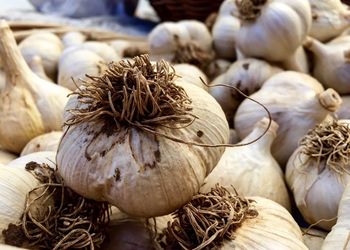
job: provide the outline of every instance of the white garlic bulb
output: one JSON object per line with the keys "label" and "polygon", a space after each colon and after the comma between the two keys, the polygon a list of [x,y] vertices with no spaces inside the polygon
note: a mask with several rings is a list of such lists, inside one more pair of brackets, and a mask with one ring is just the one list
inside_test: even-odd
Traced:
{"label": "white garlic bulb", "polygon": [[3,61],[4,70],[6,74],[6,84],[0,93],[0,139],[2,148],[15,153],[20,153],[29,140],[41,134],[55,130],[62,130],[62,122],[63,110],[68,98],[69,90],[40,78],[31,71],[20,52],[13,35],[7,23],[3,20],[0,24],[0,55]]}
{"label": "white garlic bulb", "polygon": [[239,143],[245,144],[253,141],[261,136],[268,129],[267,133],[257,141],[251,144],[241,147],[226,148],[224,153],[220,160],[212,172],[207,177],[204,184],[201,189],[201,192],[209,192],[218,183],[227,189],[232,193],[234,193],[233,187],[240,194],[244,196],[260,196],[275,201],[289,210],[291,209],[288,192],[284,181],[284,177],[281,168],[271,154],[271,145],[277,134],[278,125],[273,120],[269,129],[268,128],[269,122],[268,118],[262,118],[255,126],[252,132]]}
{"label": "white garlic bulb", "polygon": [[[341,103],[341,97],[332,89],[328,89],[324,91],[322,85],[315,79],[308,75],[291,71],[285,71],[277,74],[268,79],[263,85],[262,88],[249,97],[264,105],[270,112],[273,120],[279,124],[279,129],[275,140],[272,146],[272,153],[283,169],[290,156],[298,146],[298,140],[305,135],[307,131],[325,119],[327,115],[337,110]],[[246,99],[239,106],[234,119],[234,127],[242,139],[249,134],[256,122],[266,115],[263,108],[250,100]]]}
{"label": "white garlic bulb", "polygon": [[295,202],[303,217],[310,224],[317,223],[317,227],[330,231],[336,220],[338,205],[345,188],[346,184],[350,182],[349,168],[350,166],[350,156],[348,148],[348,142],[350,131],[350,122],[342,121],[325,122],[316,126],[305,135],[300,142],[300,146],[297,148],[288,161],[286,171],[286,179],[289,187],[294,194]]}
{"label": "white garlic bulb", "polygon": [[50,168],[55,169],[56,169],[56,159],[55,161],[56,156],[56,152],[50,151],[42,151],[38,152],[30,153],[29,154],[19,157],[6,164],[7,167],[24,169],[25,165],[29,162],[35,162],[39,164],[47,164]]}
{"label": "white garlic bulb", "polygon": [[63,134],[63,131],[54,131],[49,133],[43,134],[34,138],[28,142],[26,146],[22,149],[21,156],[36,152],[45,151],[51,151],[56,152],[61,138]]}
{"label": "white garlic bulb", "polygon": [[309,35],[320,41],[325,42],[331,39],[340,35],[346,28],[350,27],[350,11],[342,4],[341,0],[307,0],[310,2],[312,14],[313,21],[312,22],[312,27]]}
{"label": "white garlic bulb", "polygon": [[[208,81],[207,77],[202,70],[195,66],[190,64],[182,63],[184,64],[174,64],[173,66],[175,70],[177,75],[179,76],[176,81],[176,82],[180,81],[189,84],[193,84],[204,89],[204,90],[208,90],[208,88],[204,83],[207,83]],[[204,82],[203,84],[202,79]]]}
{"label": "white garlic bulb", "polygon": [[217,59],[211,62],[206,70],[207,75],[209,79],[214,79],[218,76],[227,72],[227,71],[230,67],[232,63],[232,62],[229,61],[224,59]]}
{"label": "white garlic bulb", "polygon": [[73,46],[76,46],[82,44],[87,38],[85,35],[80,32],[76,31],[71,31],[66,33],[61,37],[64,47],[65,48]]}
{"label": "white garlic bulb", "polygon": [[215,86],[218,84],[226,84],[230,86],[236,87],[247,95],[250,95],[259,90],[267,79],[282,71],[282,69],[275,67],[264,61],[251,58],[239,60],[232,64],[225,74],[214,80],[210,85],[209,92],[219,103],[223,109],[229,122],[232,123],[234,115],[239,105],[244,98],[244,97],[235,90],[225,86]]}
{"label": "white garlic bulb", "polygon": [[108,63],[113,61],[117,61],[121,59],[121,58],[115,51],[112,47],[107,44],[102,42],[92,41],[87,41],[75,47],[78,48],[90,50],[100,56],[104,61]]}
{"label": "white garlic bulb", "polygon": [[59,37],[52,33],[48,32],[40,32],[32,34],[23,40],[18,45],[23,56],[27,63],[29,63],[33,56],[38,56],[42,58],[44,68],[47,75],[54,81],[56,80],[57,71],[58,63],[60,56],[63,50],[63,45]]}
{"label": "white garlic bulb", "polygon": [[305,47],[313,53],[315,57],[315,64],[313,72],[314,77],[327,87],[331,87],[341,94],[350,94],[350,39],[347,37],[342,37],[336,40],[327,44],[323,44],[315,39],[310,38],[304,43]]}
{"label": "white garlic bulb", "polygon": [[238,0],[236,3],[240,14],[241,26],[237,36],[236,43],[241,52],[247,56],[254,57],[263,58],[267,60],[276,62],[281,61],[285,61],[292,56],[301,45],[308,34],[310,30],[312,21],[311,18],[311,9],[308,1],[302,0],[285,1],[283,0],[256,1],[250,0]]}
{"label": "white garlic bulb", "polygon": [[341,96],[341,97],[343,101],[339,109],[336,113],[338,119],[350,119],[350,96],[348,95],[344,96]]}
{"label": "white garlic bulb", "polygon": [[86,80],[88,79],[86,75],[96,76],[100,75],[103,71],[105,63],[104,59],[98,55],[94,52],[87,49],[73,48],[70,47],[63,52],[61,57],[59,61],[59,65],[58,84],[71,90],[75,90],[78,86],[82,85],[80,80]]}

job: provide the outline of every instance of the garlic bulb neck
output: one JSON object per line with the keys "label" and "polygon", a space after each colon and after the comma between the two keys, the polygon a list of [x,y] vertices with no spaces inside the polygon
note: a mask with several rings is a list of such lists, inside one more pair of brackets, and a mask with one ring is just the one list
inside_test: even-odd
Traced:
{"label": "garlic bulb neck", "polygon": [[342,102],[342,100],[339,94],[334,90],[330,88],[319,94],[319,99],[318,97],[319,102],[323,108],[331,112],[333,112],[337,111],[340,106]]}
{"label": "garlic bulb neck", "polygon": [[310,37],[307,37],[303,45],[304,45],[304,47],[314,53],[316,56],[321,57],[326,54],[327,54],[327,49],[326,45],[325,45],[319,41]]}
{"label": "garlic bulb neck", "polygon": [[43,65],[42,60],[40,56],[33,56],[30,60],[28,64],[31,69],[36,75],[45,80],[52,82],[52,81],[46,74]]}
{"label": "garlic bulb neck", "polygon": [[267,1],[268,0],[242,0],[238,2],[237,1],[237,5],[238,9],[241,19],[246,20],[254,20],[260,15],[261,9],[263,6]]}

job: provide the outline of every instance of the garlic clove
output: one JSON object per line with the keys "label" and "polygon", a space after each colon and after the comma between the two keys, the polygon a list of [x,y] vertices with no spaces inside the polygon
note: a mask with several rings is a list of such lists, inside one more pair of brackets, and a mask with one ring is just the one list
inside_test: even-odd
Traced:
{"label": "garlic clove", "polygon": [[3,65],[6,76],[6,86],[0,93],[0,114],[2,118],[0,121],[0,140],[3,148],[12,152],[19,153],[30,139],[38,135],[54,130],[60,130],[62,125],[62,112],[68,98],[69,90],[40,78],[31,71],[20,52],[12,33],[6,21],[1,21],[0,26],[0,55],[3,60]]}
{"label": "garlic clove", "polygon": [[66,33],[61,37],[64,47],[65,48],[73,46],[81,45],[82,43],[86,41],[87,37],[83,34],[81,32],[75,31],[71,31]]}
{"label": "garlic clove", "polygon": [[47,133],[36,137],[29,141],[23,149],[21,153],[21,156],[23,156],[31,153],[43,151],[51,151],[56,152],[61,138],[64,132],[60,131],[52,131],[54,132]]}

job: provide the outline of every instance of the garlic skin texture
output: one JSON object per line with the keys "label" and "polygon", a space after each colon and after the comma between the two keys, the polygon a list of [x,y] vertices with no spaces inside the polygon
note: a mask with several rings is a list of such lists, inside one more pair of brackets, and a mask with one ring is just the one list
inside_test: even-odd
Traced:
{"label": "garlic skin texture", "polygon": [[350,182],[350,175],[345,173],[340,175],[328,168],[324,160],[317,164],[317,161],[302,153],[301,152],[301,148],[299,147],[290,158],[287,164],[286,171],[286,180],[289,187],[293,193],[296,204],[304,219],[311,224],[315,223],[322,219],[326,219],[330,221],[322,221],[317,224],[317,226],[325,230],[330,231],[336,220],[338,205],[345,188],[345,185]]}
{"label": "garlic skin texture", "polygon": [[56,152],[50,151],[39,151],[41,152],[36,152],[25,155],[17,158],[5,165],[8,167],[25,169],[25,165],[31,161],[35,162],[39,164],[47,164],[50,168],[55,169],[56,169],[56,159],[55,161],[56,156]]}
{"label": "garlic skin texture", "polygon": [[[82,196],[101,201],[106,201],[128,214],[141,217],[151,217],[169,214],[185,204],[198,192],[206,177],[218,162],[224,150],[222,147],[209,149],[201,147],[190,146],[167,139],[161,136],[156,136],[131,127],[122,128],[118,133],[108,134],[104,133],[104,122],[95,121],[66,127],[65,133],[60,142],[57,155],[57,162],[58,170],[67,185]],[[185,90],[192,102],[193,113],[198,117],[190,126],[182,129],[170,129],[165,127],[155,128],[160,132],[188,141],[193,141],[210,144],[227,143],[229,136],[229,129],[223,111],[217,102],[204,90],[192,84],[176,83]],[[66,106],[66,110],[76,107],[80,104],[76,96],[72,96]],[[65,113],[65,120],[69,119],[70,113]],[[86,156],[87,150],[90,155],[90,160]]]}
{"label": "garlic skin texture", "polygon": [[26,62],[28,63],[31,61],[32,57],[37,55],[42,58],[44,68],[46,73],[51,79],[55,81],[56,79],[58,63],[61,54],[63,50],[63,45],[59,37],[54,34],[50,32],[39,32],[29,36],[20,42],[18,46]]}
{"label": "garlic skin texture", "polygon": [[[249,97],[259,102],[267,108],[271,114],[272,118],[279,126],[277,136],[272,145],[272,154],[283,169],[289,158],[297,147],[299,139],[306,134],[308,130],[324,120],[327,116],[338,109],[341,103],[341,98],[334,90],[328,89],[324,91],[322,85],[315,79],[305,74],[289,71],[285,71],[277,74],[268,79],[264,84],[261,89]],[[246,137],[252,130],[256,122],[262,119],[262,117],[266,116],[265,111],[262,107],[247,99],[239,106],[234,119],[234,126],[240,138]]]}
{"label": "garlic skin texture", "polygon": [[226,84],[233,87],[236,87],[247,95],[251,95],[252,94],[261,88],[265,81],[274,75],[283,71],[280,68],[272,66],[268,63],[262,60],[250,58],[239,60],[232,64],[225,74],[217,78],[211,83],[208,91],[218,102],[223,109],[229,122],[232,123],[234,115],[239,105],[244,98],[236,90],[223,86],[214,86],[218,84]]}
{"label": "garlic skin texture", "polygon": [[64,34],[61,39],[64,46],[64,48],[68,48],[68,47],[80,45],[86,41],[87,37],[83,34],[79,32],[75,31],[71,31]]}
{"label": "garlic skin texture", "polygon": [[[245,15],[241,13],[240,17],[241,21],[241,27],[237,35],[236,43],[239,49],[245,56],[262,58],[271,61],[276,62],[285,61],[294,54],[298,47],[300,47],[310,30],[312,21],[310,4],[304,0],[287,1],[283,0],[271,0],[260,3],[259,9],[256,15],[255,10],[242,8],[242,11],[249,12]],[[250,4],[254,5],[252,0],[240,0],[237,4],[240,10],[239,4],[246,5]],[[251,18],[251,20],[245,20],[245,18]]]}
{"label": "garlic skin texture", "polygon": [[5,73],[7,77],[5,86],[0,93],[0,139],[2,148],[15,153],[20,153],[24,146],[33,138],[41,134],[55,130],[61,130],[62,122],[63,110],[68,98],[69,90],[40,78],[31,71],[21,54],[11,31],[6,22],[3,20],[0,24],[0,55],[3,60]]}
{"label": "garlic skin texture", "polygon": [[331,231],[326,237],[322,246],[322,250],[346,249],[350,248],[349,236],[350,228],[350,185],[348,184],[345,189],[341,198],[339,205],[337,216],[338,216],[336,224],[333,227]]}
{"label": "garlic skin texture", "polygon": [[346,28],[350,27],[350,11],[346,8],[347,6],[342,4],[341,0],[309,0],[311,6],[312,16],[313,18],[311,30],[309,35],[314,38],[320,41],[325,42],[340,35]]}
{"label": "garlic skin texture", "polygon": [[[9,223],[16,224],[20,219],[23,213],[27,194],[33,189],[39,185],[39,181],[29,172],[23,169],[5,166],[0,168],[0,194],[1,198],[0,203],[0,229],[1,233],[4,229],[7,229]],[[5,243],[4,238],[2,234],[0,234],[0,243]]]}
{"label": "garlic skin texture", "polygon": [[[227,189],[234,194],[233,186],[241,196],[260,196],[274,201],[285,207],[289,211],[291,207],[287,188],[284,182],[284,176],[280,167],[271,154],[271,145],[276,136],[278,127],[277,123],[272,121],[271,125],[266,134],[256,142],[242,147],[227,147],[219,162],[212,172],[207,177],[200,191],[203,193],[209,192],[218,183]],[[238,144],[243,144],[251,142],[256,139],[264,133],[268,127],[269,123],[268,118],[264,118],[255,125],[254,130]]]}
{"label": "garlic skin texture", "polygon": [[90,50],[73,47],[70,47],[64,51],[59,61],[59,65],[58,84],[73,91],[77,88],[76,84],[80,87],[80,80],[87,80],[86,74],[95,76],[99,75],[103,72],[105,61],[104,59],[94,52]]}
{"label": "garlic skin texture", "polygon": [[308,247],[309,250],[320,250],[323,244],[324,240],[327,235],[327,232],[318,230],[316,229],[302,229],[303,233],[303,240],[304,244]]}
{"label": "garlic skin texture", "polygon": [[338,119],[350,119],[350,95],[346,95],[348,96],[341,96],[341,97],[343,101],[338,111],[335,113]]}
{"label": "garlic skin texture", "polygon": [[327,44],[323,44],[315,39],[310,38],[305,42],[304,46],[314,54],[315,60],[315,64],[313,72],[314,77],[318,79],[324,86],[334,88],[339,94],[350,94],[350,39],[347,37],[340,37],[341,40],[336,40]]}
{"label": "garlic skin texture", "polygon": [[9,152],[8,152],[5,150],[0,149],[0,164],[4,164],[5,165],[18,157],[18,156]]}
{"label": "garlic skin texture", "polygon": [[43,134],[34,138],[28,142],[26,146],[23,149],[20,155],[21,156],[23,156],[31,153],[43,151],[51,151],[55,152],[57,151],[60,140],[63,134],[63,131],[54,131],[49,133]]}
{"label": "garlic skin texture", "polygon": [[173,65],[177,75],[179,76],[176,80],[176,82],[180,81],[181,82],[189,84],[193,84],[207,91],[208,87],[201,81],[203,80],[206,84],[208,81],[207,77],[204,72],[197,67],[193,65],[185,63],[182,64],[177,64]]}

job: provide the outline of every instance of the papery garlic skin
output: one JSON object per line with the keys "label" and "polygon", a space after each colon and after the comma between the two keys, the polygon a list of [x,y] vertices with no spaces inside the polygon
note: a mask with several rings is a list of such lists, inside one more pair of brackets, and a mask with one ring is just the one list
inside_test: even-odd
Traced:
{"label": "papery garlic skin", "polygon": [[29,141],[23,149],[20,155],[23,156],[31,153],[43,151],[51,151],[56,152],[61,138],[63,134],[63,131],[52,131],[54,132],[47,133],[36,137]]}
{"label": "papery garlic skin", "polygon": [[[241,15],[241,27],[238,33],[236,42],[239,49],[242,53],[249,57],[254,57],[263,58],[267,60],[276,62],[280,61],[284,61],[291,57],[302,44],[311,29],[311,9],[309,3],[304,0],[295,0],[291,1],[279,0],[269,0],[259,6],[260,9],[255,19],[245,21]],[[249,0],[241,0],[238,2],[253,2]]]}
{"label": "papery garlic skin", "polygon": [[25,155],[17,158],[6,164],[7,167],[25,169],[25,165],[30,162],[35,162],[39,164],[47,164],[50,168],[55,169],[56,169],[56,152],[50,151],[39,151],[41,152],[36,152]]}
{"label": "papery garlic skin", "polygon": [[[286,169],[286,180],[290,189],[293,193],[296,204],[304,219],[311,224],[318,222],[316,226],[329,231],[335,223],[338,209],[339,202],[344,191],[345,185],[350,182],[350,175],[346,174],[338,174],[329,168],[323,160],[318,165],[317,159],[313,159],[301,152],[302,148],[300,146],[292,155],[288,161]],[[329,221],[319,221],[325,219]]]}
{"label": "papery garlic skin", "polygon": [[[207,91],[209,89],[208,88],[204,83],[207,83],[208,81],[207,77],[204,72],[197,67],[193,65],[184,63],[180,64],[177,64],[173,65],[177,75],[179,76],[176,80],[176,82],[180,81],[186,84],[193,84],[197,86],[202,88]],[[203,84],[202,79],[204,82]]]}
{"label": "papery garlic skin", "polygon": [[304,244],[308,247],[309,250],[320,250],[323,244],[324,240],[327,235],[328,232],[322,231],[316,229],[310,228],[312,229],[303,229],[303,240]]}
{"label": "papery garlic skin", "polygon": [[349,224],[350,218],[350,185],[347,184],[340,201],[338,210],[337,215],[338,216],[336,224],[332,228],[331,232],[326,237],[322,246],[322,250],[346,249],[350,248],[349,236],[350,228],[350,222]]}
{"label": "papery garlic skin", "polygon": [[23,40],[18,45],[23,56],[27,63],[31,62],[32,57],[37,55],[41,57],[42,59],[45,72],[51,79],[55,81],[57,73],[58,61],[63,50],[63,45],[59,37],[52,33],[48,32],[39,32],[29,36]]}
{"label": "papery garlic skin", "polygon": [[324,86],[334,88],[339,94],[350,94],[350,39],[347,37],[341,37],[333,42],[327,44],[323,44],[315,39],[310,38],[305,42],[305,47],[312,52],[315,56],[315,66],[313,72],[314,77],[318,79]]}
{"label": "papery garlic skin", "polygon": [[312,26],[310,33],[310,36],[320,41],[325,42],[340,35],[346,28],[350,27],[350,11],[346,7],[340,0],[309,0],[311,6],[312,16],[313,17]]}
{"label": "papery garlic skin", "polygon": [[82,49],[74,47],[68,49],[64,51],[60,59],[59,64],[58,84],[62,86],[71,90],[75,90],[81,84],[80,80],[87,80],[86,75],[99,75],[103,72],[104,64],[105,63],[104,59],[92,51],[86,49]]}
{"label": "papery garlic skin", "polygon": [[[290,71],[286,71],[275,75],[265,82],[261,89],[249,97],[264,105],[270,112],[273,120],[279,124],[279,129],[275,140],[272,146],[272,154],[283,169],[294,150],[298,147],[298,140],[307,133],[306,132],[317,124],[321,122],[330,114],[338,109],[341,103],[341,98],[334,90],[330,89],[324,91],[322,85],[315,79],[305,74]],[[265,116],[265,111],[262,107],[246,98],[239,106],[234,119],[234,126],[240,137],[243,138],[249,134],[255,123]]]}
{"label": "papery garlic skin", "polygon": [[[104,122],[88,122],[67,127],[58,149],[57,160],[58,170],[67,185],[82,196],[101,201],[105,200],[114,205],[124,212],[134,216],[150,217],[168,214],[187,203],[199,190],[206,177],[219,160],[223,152],[224,148],[208,148],[192,146],[172,141],[161,136],[156,136],[131,127],[122,127],[120,131],[110,135],[105,133]],[[229,129],[223,111],[217,102],[204,90],[192,84],[176,83],[184,88],[192,102],[193,114],[199,117],[191,125],[183,129],[170,129],[165,127],[157,128],[157,131],[188,141],[193,141],[210,144],[227,143],[229,136]],[[66,106],[66,110],[76,107],[79,103],[76,97],[72,97]],[[66,112],[65,119],[69,118],[70,114]],[[86,158],[86,153],[91,154],[90,158]],[[177,152],[174,154],[175,147]]]}

